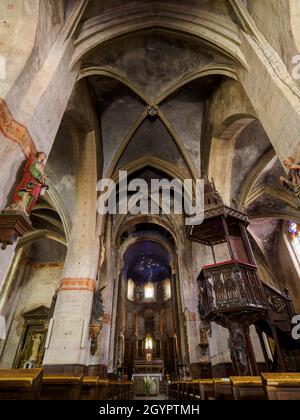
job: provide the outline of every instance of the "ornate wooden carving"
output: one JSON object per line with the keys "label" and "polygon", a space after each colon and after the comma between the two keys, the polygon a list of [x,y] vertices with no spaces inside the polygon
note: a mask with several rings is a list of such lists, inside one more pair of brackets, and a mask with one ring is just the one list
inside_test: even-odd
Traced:
{"label": "ornate wooden carving", "polygon": [[227,327],[227,323],[226,318],[236,318],[241,321],[247,318],[252,323],[255,318],[265,317],[267,310],[267,305],[260,280],[255,266],[240,262],[231,261],[226,263],[205,267],[200,274],[198,281],[200,293],[200,305],[202,316],[209,321],[215,321]]}
{"label": "ornate wooden carving", "polygon": [[[229,347],[235,372],[240,375],[258,374],[257,368],[249,333],[249,326],[261,319],[266,319],[268,312],[268,305],[257,269],[253,253],[246,229],[249,222],[248,216],[234,208],[225,205],[213,182],[206,180],[204,201],[205,205],[205,211],[204,222],[200,225],[191,227],[188,232],[188,237],[192,240],[212,247],[215,264],[203,268],[198,279],[199,291],[199,310],[201,318],[210,322],[214,321],[229,330]],[[214,246],[226,242],[230,258],[227,262],[217,263],[214,251]]]}
{"label": "ornate wooden carving", "polygon": [[[262,331],[271,336],[275,342],[281,370],[286,370],[286,362],[281,346],[284,335],[287,346],[291,346],[290,341],[292,323],[291,320],[295,314],[292,302],[287,293],[285,295],[262,282],[259,276],[252,248],[247,233],[246,227],[249,222],[247,215],[225,205],[213,183],[207,181],[205,187],[205,217],[202,225],[191,227],[188,232],[189,238],[193,240],[212,247],[215,264],[203,268],[198,278],[199,290],[199,311],[202,319],[216,322],[229,330],[229,349],[236,374],[244,376],[258,374],[257,366],[250,338],[249,326],[255,323],[262,344],[263,344]],[[218,264],[215,257],[214,246],[226,242],[231,260]],[[268,355],[265,349],[265,359],[267,367],[269,364]]]}
{"label": "ornate wooden carving", "polygon": [[27,218],[22,215],[16,214],[2,214],[0,217],[0,241],[2,244],[2,250],[6,249],[8,245],[12,245],[16,242],[18,238],[23,236],[24,234],[33,230],[30,222]]}

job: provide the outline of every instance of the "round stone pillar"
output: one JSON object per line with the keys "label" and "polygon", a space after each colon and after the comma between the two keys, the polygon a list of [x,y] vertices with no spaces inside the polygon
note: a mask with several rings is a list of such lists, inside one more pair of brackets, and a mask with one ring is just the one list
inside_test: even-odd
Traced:
{"label": "round stone pillar", "polygon": [[53,318],[50,322],[49,326],[44,363],[47,372],[63,372],[82,373],[88,364],[90,350],[89,327],[94,294],[96,287],[96,277],[99,254],[99,241],[96,237],[96,205],[97,195],[96,191],[97,179],[95,133],[91,132],[79,141],[80,150],[76,178],[76,196],[74,222],[64,268],[63,277],[61,282]]}

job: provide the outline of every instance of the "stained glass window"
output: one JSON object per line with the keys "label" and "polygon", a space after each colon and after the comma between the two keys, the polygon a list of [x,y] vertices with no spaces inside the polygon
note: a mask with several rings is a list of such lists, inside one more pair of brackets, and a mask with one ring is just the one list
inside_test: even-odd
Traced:
{"label": "stained glass window", "polygon": [[166,279],[164,282],[164,299],[167,300],[171,298],[171,283],[170,279]]}
{"label": "stained glass window", "polygon": [[299,263],[300,263],[300,228],[296,223],[291,221],[290,223],[289,221],[289,230],[291,237],[291,242],[296,255]]}
{"label": "stained glass window", "polygon": [[135,288],[135,284],[133,280],[131,279],[129,279],[128,282],[128,296],[127,296],[129,300],[134,301]]}
{"label": "stained glass window", "polygon": [[154,284],[150,282],[148,282],[145,286],[145,299],[154,299]]}
{"label": "stained glass window", "polygon": [[148,350],[153,350],[153,339],[149,336],[148,336],[145,341],[145,349]]}

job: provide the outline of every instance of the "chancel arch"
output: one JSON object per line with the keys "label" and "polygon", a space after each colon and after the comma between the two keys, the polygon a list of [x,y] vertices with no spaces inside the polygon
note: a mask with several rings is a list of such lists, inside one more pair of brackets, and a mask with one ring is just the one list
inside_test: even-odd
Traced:
{"label": "chancel arch", "polygon": [[[181,297],[177,295],[177,291],[181,289],[176,284],[176,268],[179,264],[176,260],[176,245],[170,233],[158,225],[151,223],[141,223],[137,222],[124,230],[118,242],[120,249],[119,255],[123,260],[123,268],[120,277],[117,324],[121,334],[116,331],[114,348],[119,350],[115,356],[118,367],[123,373],[132,375],[132,373],[154,375],[160,374],[166,370],[170,375],[177,371],[182,363],[181,351],[186,346],[181,344],[178,314],[174,313],[174,309],[179,304]],[[126,299],[129,287],[133,291],[130,300]],[[125,339],[125,346],[124,353],[120,352],[122,347],[123,334]],[[169,285],[168,294],[165,293],[164,288],[167,281]],[[165,324],[168,318],[168,325]]]}

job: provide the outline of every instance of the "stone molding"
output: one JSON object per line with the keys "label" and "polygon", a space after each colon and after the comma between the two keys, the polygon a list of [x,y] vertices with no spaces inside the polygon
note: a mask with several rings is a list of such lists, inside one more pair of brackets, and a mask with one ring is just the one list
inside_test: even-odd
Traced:
{"label": "stone molding", "polygon": [[139,30],[151,29],[157,27],[169,30],[178,30],[182,33],[196,35],[231,57],[245,68],[247,68],[246,60],[239,47],[240,45],[239,28],[233,22],[229,22],[220,16],[194,8],[189,8],[189,14],[186,10],[186,6],[173,5],[171,6],[165,2],[148,3],[143,1],[137,4],[121,7],[88,20],[84,24],[75,42],[75,52],[71,64],[71,68],[93,49],[105,42],[113,40],[118,36],[127,34]]}
{"label": "stone molding", "polygon": [[95,292],[96,288],[96,280],[81,278],[75,279],[66,278],[62,280],[59,291],[86,291]]}
{"label": "stone molding", "polygon": [[29,263],[25,264],[33,269],[44,269],[42,268],[57,269],[55,268],[63,269],[64,265],[65,264],[61,262],[45,263],[27,262]]}

